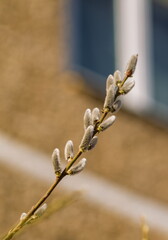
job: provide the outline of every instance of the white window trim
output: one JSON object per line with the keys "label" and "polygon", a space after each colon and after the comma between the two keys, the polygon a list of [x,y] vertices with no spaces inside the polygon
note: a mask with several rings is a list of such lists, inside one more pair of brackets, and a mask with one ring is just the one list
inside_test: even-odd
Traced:
{"label": "white window trim", "polygon": [[151,16],[151,12],[150,1],[142,0],[114,0],[114,6],[115,40],[116,62],[116,66],[123,71],[128,60],[132,54],[138,54],[139,55],[137,68],[133,78],[136,80],[136,85],[132,92],[126,96],[125,101],[125,107],[133,111],[138,113],[142,112],[147,111],[154,106],[153,93],[152,74],[151,57],[152,59],[151,42]]}

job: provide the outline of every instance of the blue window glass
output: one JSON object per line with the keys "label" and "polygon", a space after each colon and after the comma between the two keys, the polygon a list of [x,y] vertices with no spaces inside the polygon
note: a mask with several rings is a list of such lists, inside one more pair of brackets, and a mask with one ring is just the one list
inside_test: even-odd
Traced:
{"label": "blue window glass", "polygon": [[168,107],[168,1],[164,0],[161,1],[157,0],[153,0],[152,2],[152,6],[153,28],[153,50],[154,78],[154,95],[155,99],[157,102],[162,104]]}
{"label": "blue window glass", "polygon": [[72,52],[73,66],[82,73],[89,82],[91,84],[95,87],[100,89],[102,84],[102,76],[106,76],[114,71],[114,55],[113,18],[113,4],[112,0],[71,0],[71,5],[72,27]]}

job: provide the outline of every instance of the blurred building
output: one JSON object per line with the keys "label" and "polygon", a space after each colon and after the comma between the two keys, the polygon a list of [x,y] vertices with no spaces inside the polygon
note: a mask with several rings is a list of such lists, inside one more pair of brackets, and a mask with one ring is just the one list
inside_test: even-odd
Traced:
{"label": "blurred building", "polygon": [[164,0],[150,0],[152,1],[140,0],[70,0],[70,13],[72,25],[72,30],[70,36],[72,49],[71,54],[72,65],[74,69],[78,70],[92,86],[101,92],[102,87],[104,83],[104,78],[118,68],[123,70],[131,54],[139,53],[139,61],[135,76],[136,82],[136,86],[134,90],[127,98],[125,107],[137,113],[142,113],[154,118],[168,122],[168,45],[168,1]]}
{"label": "blurred building", "polygon": [[[166,33],[167,5],[166,1],[122,0],[59,0],[8,0],[0,2],[0,84],[0,130],[18,140],[51,155],[54,148],[59,148],[62,156],[64,147],[68,139],[72,139],[76,150],[83,135],[83,115],[86,108],[102,107],[103,102],[88,94],[89,87],[95,88],[99,98],[104,94],[106,76],[118,68],[123,71],[131,54],[139,53],[139,61],[135,75],[136,86],[128,96],[125,107],[138,113],[154,114],[167,121],[168,106],[166,80],[166,58],[167,54]],[[155,199],[168,205],[168,151],[167,144],[168,136],[167,132],[144,120],[126,112],[120,111],[115,125],[99,138],[97,149],[85,154],[89,160],[86,169],[99,177],[143,196]],[[42,223],[41,227],[32,229],[18,239],[49,239],[102,239],[138,239],[140,234],[139,227],[116,213],[112,214],[99,207],[84,203],[75,204],[47,222]],[[21,212],[25,212],[46,190],[45,183],[39,182],[33,176],[27,176],[16,164],[14,168],[13,155],[9,162],[9,170],[6,164],[1,145],[0,182],[0,223],[1,233],[15,222]],[[70,58],[71,66],[85,76],[82,78],[77,74],[64,71],[69,51],[71,52]],[[157,235],[154,230],[150,239],[168,239]],[[27,158],[20,156],[21,161],[26,170]],[[41,166],[32,165],[40,171]],[[66,42],[67,36],[70,36],[70,41]],[[61,192],[56,190],[56,197]],[[88,84],[83,84],[84,79]],[[10,148],[9,154],[13,154]],[[109,201],[115,201],[110,197]],[[67,16],[70,21],[66,22]],[[109,197],[104,195],[105,200]]]}

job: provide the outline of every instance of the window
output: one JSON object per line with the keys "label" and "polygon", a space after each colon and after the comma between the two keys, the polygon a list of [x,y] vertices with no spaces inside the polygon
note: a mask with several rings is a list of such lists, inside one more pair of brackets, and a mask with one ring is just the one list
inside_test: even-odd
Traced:
{"label": "window", "polygon": [[71,0],[71,13],[73,25],[73,32],[74,36],[72,40],[73,44],[73,63],[74,67],[82,73],[90,83],[100,89],[104,82],[102,76],[105,77],[114,71],[114,47],[113,24],[113,5],[111,0]]}
{"label": "window", "polygon": [[153,57],[154,85],[154,95],[155,101],[156,101],[160,104],[162,104],[167,106],[167,112],[168,110],[168,2],[166,1],[158,1],[154,0],[153,2],[152,0],[152,9],[153,31]]}
{"label": "window", "polygon": [[151,1],[142,0],[70,0],[73,31],[72,32],[72,59],[73,65],[85,78],[88,83],[101,92],[102,85],[105,85],[105,77],[114,71],[116,67],[123,71],[130,55],[138,53],[139,55],[138,65],[135,73],[136,85],[134,89],[125,99],[124,104],[126,108],[139,114],[148,115],[151,117],[155,117],[168,122],[168,0],[149,0]]}

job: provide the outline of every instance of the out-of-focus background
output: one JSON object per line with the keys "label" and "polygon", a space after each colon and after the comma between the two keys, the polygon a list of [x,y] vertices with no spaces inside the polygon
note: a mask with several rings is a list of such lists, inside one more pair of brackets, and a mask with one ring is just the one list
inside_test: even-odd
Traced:
{"label": "out-of-focus background", "polygon": [[[86,108],[102,107],[105,90],[105,83],[106,77],[117,69],[124,71],[124,67],[132,54],[139,54],[138,66],[135,74],[136,86],[129,95],[125,97],[123,109],[117,115],[117,120],[114,126],[109,130],[100,136],[97,148],[86,154],[88,161],[86,170],[95,176],[105,180],[110,184],[115,184],[122,187],[126,191],[158,203],[158,206],[164,206],[167,211],[168,205],[168,134],[167,130],[168,116],[168,19],[168,2],[164,0],[141,1],[137,0],[47,0],[2,0],[0,4],[0,128],[3,139],[4,134],[10,136],[13,141],[18,141],[49,156],[48,163],[52,152],[55,147],[60,148],[63,157],[64,146],[67,140],[73,139],[76,151],[83,133],[83,114]],[[80,197],[76,202],[56,213],[51,217],[19,235],[16,239],[80,239],[141,239],[140,219],[145,212],[139,218],[139,224],[130,218],[116,212],[90,202],[85,198]],[[47,188],[49,183],[39,179],[15,165],[6,162],[1,154],[0,167],[0,229],[1,233],[5,232],[18,218],[21,212],[27,211],[38,199]],[[158,228],[151,227],[151,239],[166,239],[168,234]],[[57,198],[67,193],[61,188],[53,194]],[[104,195],[104,202],[113,202],[114,200]],[[21,162],[24,166],[24,157]],[[163,220],[159,214],[158,219]]]}

